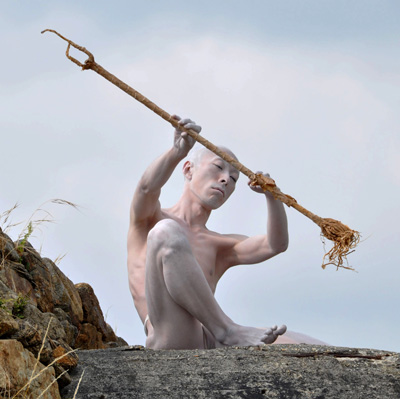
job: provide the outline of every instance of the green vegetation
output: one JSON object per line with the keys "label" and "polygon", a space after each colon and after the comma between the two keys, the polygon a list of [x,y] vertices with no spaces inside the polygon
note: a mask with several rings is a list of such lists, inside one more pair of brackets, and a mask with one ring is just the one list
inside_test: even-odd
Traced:
{"label": "green vegetation", "polygon": [[12,310],[12,314],[17,317],[21,319],[25,318],[24,317],[24,311],[27,304],[29,300],[27,297],[20,294],[16,299],[13,304]]}
{"label": "green vegetation", "polygon": [[[24,318],[24,314],[23,314],[26,306],[29,301],[29,298],[21,294],[19,294],[17,298],[13,299],[13,298],[6,299],[4,298],[0,298],[0,309],[4,309],[6,312],[15,317],[22,319]],[[11,306],[7,306],[7,304],[11,304]]]}
{"label": "green vegetation", "polygon": [[13,301],[12,299],[8,299],[0,298],[0,309],[4,309],[4,310],[8,311],[6,305],[6,304],[11,302]]}

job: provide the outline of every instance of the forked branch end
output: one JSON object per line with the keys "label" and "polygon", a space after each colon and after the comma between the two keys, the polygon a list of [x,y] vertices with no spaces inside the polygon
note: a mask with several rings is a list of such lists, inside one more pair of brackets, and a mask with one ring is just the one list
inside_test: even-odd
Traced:
{"label": "forked branch end", "polygon": [[[93,54],[86,49],[86,48],[79,45],[66,38],[60,34],[56,31],[51,29],[46,29],[41,32],[42,34],[46,32],[51,32],[55,34],[68,43],[66,54],[67,58],[77,65],[83,69],[81,70],[90,69],[91,69],[91,65],[95,63]],[[84,53],[88,56],[88,58],[83,64],[75,58],[71,56],[70,57],[69,51],[71,46]]]}

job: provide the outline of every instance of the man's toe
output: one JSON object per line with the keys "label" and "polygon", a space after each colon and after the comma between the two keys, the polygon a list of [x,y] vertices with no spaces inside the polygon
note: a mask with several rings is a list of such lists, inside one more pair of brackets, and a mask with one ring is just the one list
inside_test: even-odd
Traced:
{"label": "man's toe", "polygon": [[287,329],[286,325],[281,325],[283,326],[279,327],[280,328],[276,330],[275,333],[280,335],[284,334],[287,330]]}

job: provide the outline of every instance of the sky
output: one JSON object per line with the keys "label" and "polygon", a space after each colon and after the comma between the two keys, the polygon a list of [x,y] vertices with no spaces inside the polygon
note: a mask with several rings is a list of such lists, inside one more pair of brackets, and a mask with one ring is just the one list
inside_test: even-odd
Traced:
{"label": "sky", "polygon": [[[20,204],[12,214],[12,222],[26,221],[38,207],[50,213],[55,223],[43,223],[30,240],[43,256],[55,259],[65,254],[58,267],[75,283],[86,282],[93,287],[109,324],[130,344],[144,345],[145,337],[128,288],[126,261],[126,240],[130,203],[135,186],[149,163],[172,146],[173,130],[169,124],[92,71],[82,71],[65,57],[66,43],[51,33],[39,34],[44,28],[54,29],[93,53],[97,62],[170,113],[191,118],[203,127],[202,135],[215,144],[228,146],[248,168],[270,173],[281,189],[318,216],[336,218],[362,234],[362,241],[348,259],[355,272],[331,267],[321,268],[324,251],[319,227],[295,210],[287,208],[290,242],[287,252],[260,264],[235,267],[223,275],[215,295],[223,310],[237,323],[259,327],[286,323],[289,329],[313,336],[332,345],[400,351],[399,284],[399,263],[400,135],[400,49],[400,2],[359,0],[217,1],[51,1],[2,1],[0,8],[0,34],[2,46],[0,69],[0,118],[2,173],[0,196],[0,213]],[[267,214],[264,198],[247,188],[247,178],[242,176],[231,199],[211,216],[207,228],[220,232],[253,235],[265,233]],[[161,204],[166,208],[178,201],[184,180],[179,166],[161,193]],[[78,210],[49,202],[54,197],[78,204]],[[7,231],[14,240],[19,236],[23,224]],[[34,218],[46,215],[39,211]]]}

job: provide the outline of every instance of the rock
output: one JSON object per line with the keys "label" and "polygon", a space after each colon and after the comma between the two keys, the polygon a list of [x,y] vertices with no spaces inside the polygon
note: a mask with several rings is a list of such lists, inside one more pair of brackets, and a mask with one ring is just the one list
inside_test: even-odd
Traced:
{"label": "rock", "polygon": [[21,295],[30,299],[32,303],[37,304],[34,288],[34,282],[29,273],[21,263],[19,263],[8,261],[4,261],[4,269],[2,275],[2,279],[6,286],[10,288],[13,292]]}
{"label": "rock", "polygon": [[46,313],[42,312],[37,308],[31,304],[27,304],[24,313],[25,318],[23,320],[28,322],[38,330],[45,332],[49,326],[48,336],[53,340],[62,341],[66,341],[66,334],[64,329],[61,323],[58,319],[53,313],[47,312]]}
{"label": "rock", "polygon": [[[93,288],[89,284],[85,283],[79,283],[75,285],[75,286],[80,296],[82,304],[83,314],[83,322],[88,323],[96,327],[96,328],[102,335],[102,340],[107,341],[110,335],[110,333],[108,329],[98,300],[95,294]],[[116,337],[114,333],[112,337],[112,341],[116,341]]]}
{"label": "rock", "polygon": [[[73,351],[66,341],[66,333],[62,324],[52,313],[43,313],[38,309],[32,305],[28,304],[24,313],[25,319],[18,319],[19,329],[12,337],[22,343],[24,347],[31,351],[35,357],[38,355],[41,349],[40,360],[45,366],[54,360],[53,352],[55,347],[62,345],[66,351]],[[46,330],[47,332],[47,336],[45,341]]]}
{"label": "rock", "polygon": [[30,274],[35,283],[35,295],[38,309],[44,313],[49,312],[54,312],[55,300],[53,281],[51,273],[47,266],[47,264],[40,259],[40,263],[35,257],[31,261],[32,270],[31,268]]}
{"label": "rock", "polygon": [[40,350],[40,362],[47,365],[53,360],[52,355],[52,350],[50,342],[47,338],[44,343],[45,331],[32,324],[26,320],[18,320],[19,324],[19,328],[17,332],[10,337],[18,341],[37,358]]}
{"label": "rock", "polygon": [[32,351],[37,353],[39,349],[37,350],[31,349],[36,347],[40,348],[41,343],[45,332],[40,331],[32,325],[29,321],[25,320],[17,320],[18,324],[18,330],[13,334],[12,334],[10,338],[17,340],[26,348],[28,348]]}
{"label": "rock", "polygon": [[0,308],[0,338],[4,339],[10,336],[18,331],[19,327],[18,323],[16,322],[12,316],[6,309]]}
{"label": "rock", "polygon": [[55,363],[51,366],[55,369],[55,374],[59,388],[61,389],[66,386],[72,382],[72,378],[70,376],[63,367],[56,363]]}
{"label": "rock", "polygon": [[53,356],[56,360],[56,363],[63,367],[65,369],[69,370],[77,366],[79,358],[78,357],[76,353],[69,348],[66,348],[60,345],[53,350]]}
{"label": "rock", "polygon": [[238,347],[209,350],[151,350],[140,347],[130,347],[91,351],[79,351],[80,361],[78,367],[70,374],[74,381],[62,391],[63,398],[70,398],[83,371],[85,371],[77,396],[82,399],[89,398],[125,399],[132,398],[170,399],[179,398],[240,398],[297,399],[301,398],[320,399],[383,399],[398,399],[400,395],[400,354],[376,350],[342,348],[327,346],[295,345],[270,345],[262,347],[236,348]]}
{"label": "rock", "polygon": [[28,241],[24,243],[20,240],[14,243],[15,246],[20,256],[20,263],[22,263],[28,272],[32,272],[36,267],[42,263],[42,259],[40,255]]}
{"label": "rock", "polygon": [[55,308],[54,310],[54,314],[60,322],[64,330],[65,334],[65,340],[68,345],[72,347],[74,347],[76,339],[78,335],[78,328],[71,323],[71,320],[68,314],[64,312],[61,308]]}
{"label": "rock", "polygon": [[53,289],[53,299],[55,308],[60,308],[66,312],[70,317],[72,324],[79,328],[80,324],[83,320],[83,314],[82,303],[79,294],[71,280],[67,278],[58,267],[49,259],[43,257],[43,262],[49,271],[51,276]]}
{"label": "rock", "polygon": [[[5,281],[5,275],[4,266],[3,268],[0,272],[0,297],[3,302],[15,299],[18,297],[17,293],[8,287]],[[3,305],[7,305],[4,302]]]}
{"label": "rock", "polygon": [[102,340],[102,333],[97,330],[95,326],[89,323],[84,323],[81,328],[75,342],[75,347],[81,349],[104,349],[105,345]]}
{"label": "rock", "polygon": [[[35,368],[34,376],[37,376],[22,393],[31,398],[38,398],[43,392],[42,399],[56,399],[60,398],[58,385],[55,381],[55,370],[51,367],[46,369],[42,364],[38,363],[33,355],[28,350],[24,349],[21,343],[15,340],[0,340],[0,390],[4,397],[13,397],[29,380]],[[43,393],[47,387],[47,391]]]}
{"label": "rock", "polygon": [[121,338],[117,337],[110,325],[106,323],[98,300],[92,287],[86,283],[80,283],[75,285],[81,298],[83,311],[83,324],[75,343],[75,347],[82,349],[102,349],[108,347],[126,346],[128,344]]}
{"label": "rock", "polygon": [[[106,331],[107,331],[106,335],[106,339],[107,343],[117,343],[118,339],[118,338],[112,328],[107,322],[106,325]],[[120,346],[126,346],[127,344],[124,340],[124,344],[122,345],[117,345]]]}
{"label": "rock", "polygon": [[60,388],[64,387],[71,383],[71,378],[67,371],[71,370],[77,366],[79,358],[75,352],[70,349],[72,348],[66,348],[59,344],[53,351],[53,357],[55,360],[54,366],[56,374],[56,377],[58,377],[58,383]]}
{"label": "rock", "polygon": [[20,260],[20,256],[16,250],[13,242],[9,236],[3,232],[0,227],[0,252],[2,259],[17,262],[21,261]]}
{"label": "rock", "polygon": [[128,346],[128,343],[122,338],[117,336],[117,339],[116,344],[119,348],[120,347]]}

